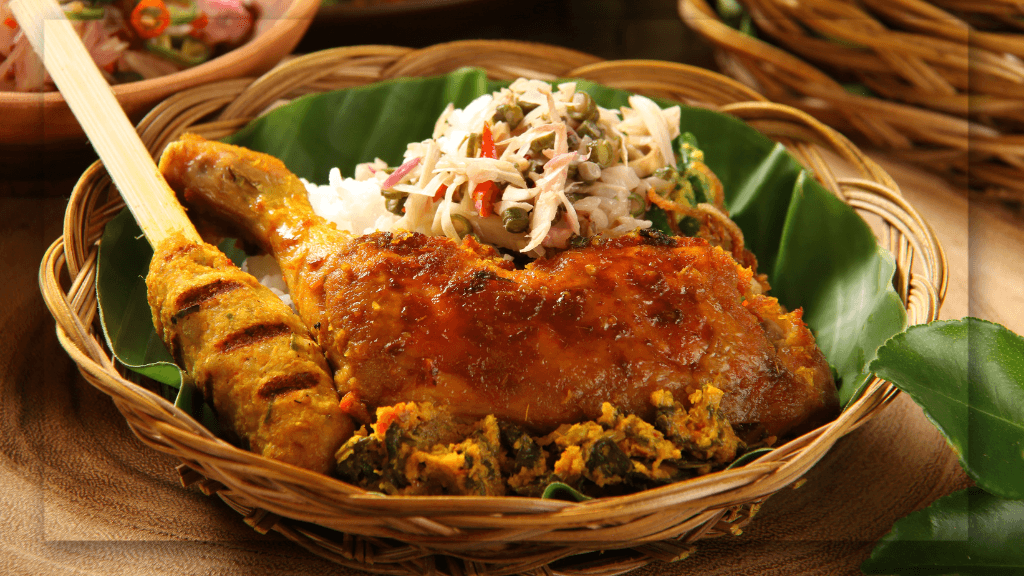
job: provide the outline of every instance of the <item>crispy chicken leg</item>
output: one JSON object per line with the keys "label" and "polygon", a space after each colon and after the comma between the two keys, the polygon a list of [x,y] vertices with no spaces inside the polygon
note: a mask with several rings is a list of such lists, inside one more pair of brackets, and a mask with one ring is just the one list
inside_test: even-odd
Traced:
{"label": "crispy chicken leg", "polygon": [[774,299],[762,294],[751,270],[738,265],[731,255],[701,239],[667,237],[657,233],[642,233],[594,242],[516,269],[492,249],[467,238],[463,242],[411,233],[376,233],[358,237],[339,231],[313,213],[301,182],[273,157],[187,135],[167,148],[160,163],[163,174],[194,213],[215,219],[262,246],[278,260],[298,311],[325,351],[339,391],[371,407],[407,401],[429,401],[448,405],[455,415],[476,418],[489,414],[539,431],[600,415],[602,401],[647,418],[654,416],[648,400],[657,389],[666,389],[683,399],[706,382],[724,391],[721,408],[733,424],[760,424],[772,436],[803,430],[829,419],[837,409],[836,389],[829,368],[798,311],[786,313]]}

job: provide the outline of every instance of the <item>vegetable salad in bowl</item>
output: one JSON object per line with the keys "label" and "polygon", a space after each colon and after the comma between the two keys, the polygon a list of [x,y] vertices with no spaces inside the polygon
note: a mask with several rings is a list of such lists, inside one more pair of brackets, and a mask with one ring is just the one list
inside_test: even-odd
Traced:
{"label": "vegetable salad in bowl", "polygon": [[[65,0],[60,2],[65,14],[71,21],[93,59],[111,84],[121,83],[160,77],[203,63],[225,51],[241,45],[251,37],[259,11],[257,4],[244,0]],[[9,8],[7,0],[0,0],[0,57],[0,91],[52,91],[54,87],[40,60],[28,44]]]}

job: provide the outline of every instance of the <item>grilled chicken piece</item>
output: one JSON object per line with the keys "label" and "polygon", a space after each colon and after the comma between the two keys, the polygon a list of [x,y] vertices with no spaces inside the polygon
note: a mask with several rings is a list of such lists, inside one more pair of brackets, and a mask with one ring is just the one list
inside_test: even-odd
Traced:
{"label": "grilled chicken piece", "polygon": [[352,419],[343,411],[323,354],[295,313],[270,290],[239,269],[214,246],[193,243],[178,234],[161,243],[155,252],[146,281],[155,327],[179,365],[183,367],[216,411],[223,426],[256,453],[326,474],[333,468],[335,452],[354,430]]}
{"label": "grilled chicken piece", "polygon": [[357,238],[341,232],[312,213],[302,183],[274,158],[240,148],[188,136],[168,147],[159,164],[164,175],[194,213],[214,217],[272,253],[279,262],[301,317],[313,329],[331,364],[338,390],[372,407],[407,401],[429,401],[447,405],[456,416],[476,418],[489,414],[542,432],[563,423],[598,418],[602,401],[643,417],[654,417],[648,399],[653,391],[665,388],[681,399],[707,382],[726,392],[720,407],[733,424],[761,424],[772,436],[803,430],[827,420],[837,411],[836,391],[829,368],[798,312],[786,313],[773,298],[762,295],[750,269],[738,265],[730,254],[701,240],[644,233],[597,242],[516,269],[493,250],[468,239],[459,244],[445,238],[379,232]]}

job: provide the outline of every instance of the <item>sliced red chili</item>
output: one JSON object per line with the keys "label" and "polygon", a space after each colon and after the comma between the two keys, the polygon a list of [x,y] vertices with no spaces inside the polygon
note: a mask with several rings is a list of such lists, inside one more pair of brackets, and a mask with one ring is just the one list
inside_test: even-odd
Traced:
{"label": "sliced red chili", "polygon": [[[471,195],[476,209],[478,213],[481,217],[487,217],[493,214],[492,205],[499,191],[498,185],[494,181],[481,182],[476,186]],[[492,133],[488,124],[485,121],[481,136],[481,157],[495,159],[497,155]]]}
{"label": "sliced red chili", "polygon": [[493,214],[492,205],[499,191],[497,184],[492,181],[488,181],[480,183],[476,186],[472,193],[472,197],[476,210],[481,217],[487,217]]}
{"label": "sliced red chili", "polygon": [[433,201],[439,201],[446,195],[447,185],[441,184],[433,197]]}
{"label": "sliced red chili", "polygon": [[493,136],[488,124],[485,122],[483,127],[481,141],[481,157],[489,158],[493,159],[497,157]]}
{"label": "sliced red chili", "polygon": [[141,0],[135,7],[130,15],[130,22],[139,36],[144,39],[149,39],[160,35],[170,24],[171,19],[169,11],[162,0]]}
{"label": "sliced red chili", "polygon": [[209,18],[205,12],[200,12],[198,17],[189,23],[190,28],[189,35],[195,37],[199,37],[202,33],[203,29],[209,24]]}

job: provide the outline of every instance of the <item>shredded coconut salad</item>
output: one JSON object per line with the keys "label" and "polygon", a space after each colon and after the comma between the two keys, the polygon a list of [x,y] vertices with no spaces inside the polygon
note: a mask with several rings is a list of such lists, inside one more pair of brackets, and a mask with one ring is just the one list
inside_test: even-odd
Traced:
{"label": "shredded coconut salad", "polygon": [[644,216],[654,193],[674,187],[676,159],[672,142],[679,134],[680,107],[663,109],[645,96],[630,96],[629,107],[613,110],[601,108],[572,82],[560,84],[556,90],[543,81],[519,79],[503,90],[479,97],[461,110],[449,105],[436,122],[432,138],[408,145],[402,165],[392,168],[380,159],[356,166],[354,178],[342,178],[338,169],[332,169],[327,186],[305,182],[314,211],[346,230],[361,234],[375,230],[405,230],[457,239],[472,233],[482,242],[535,258],[572,245],[576,238],[600,235],[611,238],[653,225]]}

